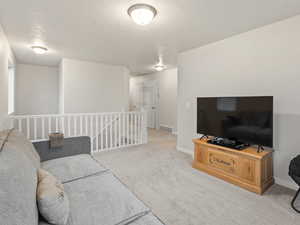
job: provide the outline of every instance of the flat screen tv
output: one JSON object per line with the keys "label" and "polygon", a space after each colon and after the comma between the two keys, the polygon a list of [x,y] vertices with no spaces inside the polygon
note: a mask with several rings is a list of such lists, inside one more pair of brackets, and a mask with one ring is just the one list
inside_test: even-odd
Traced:
{"label": "flat screen tv", "polygon": [[223,138],[249,144],[262,146],[273,147],[273,96],[262,96],[260,97],[197,97],[197,133],[205,135]]}

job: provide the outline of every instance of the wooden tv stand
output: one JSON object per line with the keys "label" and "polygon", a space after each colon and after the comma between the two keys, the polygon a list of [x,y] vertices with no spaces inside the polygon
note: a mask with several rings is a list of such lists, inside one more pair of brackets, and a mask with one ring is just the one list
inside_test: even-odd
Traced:
{"label": "wooden tv stand", "polygon": [[195,146],[194,155],[193,167],[231,183],[253,192],[261,194],[265,191],[274,183],[273,172],[273,160],[272,151],[264,151],[257,154],[257,148],[251,147],[245,149],[241,151],[236,150],[221,146],[219,146],[207,143],[207,139],[194,139],[193,141]]}

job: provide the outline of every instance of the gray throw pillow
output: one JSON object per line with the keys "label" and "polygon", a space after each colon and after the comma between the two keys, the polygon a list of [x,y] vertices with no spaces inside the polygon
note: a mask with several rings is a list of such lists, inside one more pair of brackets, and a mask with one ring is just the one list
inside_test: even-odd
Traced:
{"label": "gray throw pillow", "polygon": [[45,170],[39,168],[38,173],[37,199],[38,208],[40,213],[47,222],[51,224],[60,225],[66,225],[69,215],[69,201],[67,196],[65,192],[64,193],[64,188],[61,182],[57,180],[58,179]]}

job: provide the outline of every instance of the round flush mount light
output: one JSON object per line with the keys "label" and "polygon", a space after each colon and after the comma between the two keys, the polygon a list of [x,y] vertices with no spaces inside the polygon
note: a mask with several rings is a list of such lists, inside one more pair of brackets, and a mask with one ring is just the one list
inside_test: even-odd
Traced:
{"label": "round flush mount light", "polygon": [[134,4],[136,5],[132,5],[128,10],[128,14],[133,20],[136,24],[141,25],[146,25],[152,22],[152,21],[157,14],[157,10],[152,6],[147,4]]}
{"label": "round flush mount light", "polygon": [[158,71],[162,71],[163,70],[167,67],[166,66],[161,64],[158,64],[154,66],[154,69]]}
{"label": "round flush mount light", "polygon": [[37,54],[45,54],[48,50],[46,47],[40,46],[31,46],[32,50]]}

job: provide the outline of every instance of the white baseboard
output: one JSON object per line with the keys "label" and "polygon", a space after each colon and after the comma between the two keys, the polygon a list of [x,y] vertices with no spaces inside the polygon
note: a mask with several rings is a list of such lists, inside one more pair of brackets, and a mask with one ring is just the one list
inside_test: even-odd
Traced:
{"label": "white baseboard", "polygon": [[[298,190],[298,188],[296,184],[292,181],[284,180],[277,177],[274,177],[276,185],[277,184],[294,190]],[[176,146],[176,149],[181,152],[194,156],[193,154],[193,150],[185,148],[178,146]]]}
{"label": "white baseboard", "polygon": [[194,156],[193,151],[193,150],[181,147],[180,146],[176,146],[176,149],[181,152]]}
{"label": "white baseboard", "polygon": [[166,130],[170,132],[174,135],[177,136],[177,130],[174,129],[174,127],[170,127],[170,126],[164,124],[160,124],[160,129]]}
{"label": "white baseboard", "polygon": [[274,177],[275,181],[276,184],[289,188],[294,190],[298,190],[298,188],[296,184],[291,181],[284,180],[277,177]]}
{"label": "white baseboard", "polygon": [[160,124],[160,127],[169,128],[169,129],[173,129],[173,128],[169,126],[164,124]]}

